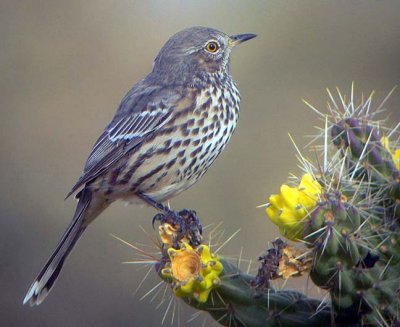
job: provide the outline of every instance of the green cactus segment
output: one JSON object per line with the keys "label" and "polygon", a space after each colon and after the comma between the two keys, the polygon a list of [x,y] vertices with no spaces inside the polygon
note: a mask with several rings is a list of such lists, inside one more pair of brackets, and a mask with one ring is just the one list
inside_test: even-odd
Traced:
{"label": "green cactus segment", "polygon": [[[383,201],[381,205],[384,207],[386,216],[398,221],[400,218],[400,210],[399,206],[400,200],[400,172],[397,168],[393,160],[393,156],[380,140],[377,128],[373,127],[372,123],[368,121],[367,117],[352,117],[343,119],[332,125],[331,130],[332,142],[339,148],[345,150],[349,150],[350,156],[347,158],[349,173],[364,183],[368,182],[371,194],[379,194]],[[385,202],[385,196],[388,200]]]}
{"label": "green cactus segment", "polygon": [[188,298],[183,299],[186,303],[195,308],[201,310],[206,311],[219,323],[224,326],[260,327],[279,326],[314,326],[329,325],[331,321],[331,315],[330,306],[321,302],[316,299],[309,298],[300,292],[288,290],[283,290],[279,291],[269,288],[262,290],[255,289],[251,285],[255,277],[242,272],[233,264],[221,258],[224,268],[221,278],[221,283],[219,287],[212,290],[207,302],[201,303]]}
{"label": "green cactus segment", "polygon": [[[315,284],[325,289],[334,290],[343,295],[353,291],[353,283],[347,271],[360,262],[365,251],[359,248],[354,241],[354,233],[359,229],[361,221],[359,212],[352,206],[347,203],[342,202],[339,193],[326,202],[320,204],[312,214],[310,219],[305,228],[304,235],[304,239],[309,242],[308,246],[314,249],[314,261],[313,268],[310,275]],[[339,298],[338,304],[342,305],[343,300]],[[336,285],[339,279],[341,284]]]}
{"label": "green cactus segment", "polygon": [[358,212],[357,207],[341,200],[341,196],[337,192],[333,195],[324,195],[328,199],[317,206],[306,225],[304,232],[304,238],[313,252],[313,265],[310,276],[314,283],[320,287],[330,291],[333,308],[339,318],[343,314],[348,315],[350,311],[359,320],[363,319],[374,326],[383,320],[392,322],[397,319],[400,308],[400,257],[399,233],[385,228],[381,223],[378,227],[373,223],[380,219],[373,216],[366,217]]}
{"label": "green cactus segment", "polygon": [[331,133],[334,144],[339,147],[349,148],[353,159],[357,163],[362,167],[372,166],[375,171],[379,173],[378,175],[374,174],[374,177],[381,181],[381,178],[390,179],[395,179],[400,176],[399,172],[396,168],[392,158],[392,156],[382,144],[378,135],[377,129],[363,121],[359,118],[351,117],[338,122],[332,126]]}
{"label": "green cactus segment", "polygon": [[400,208],[400,174],[394,162],[389,148],[381,143],[376,125],[365,117],[355,117],[345,118],[335,117],[335,122],[331,127],[332,142],[338,147],[346,164],[340,174],[334,171],[325,173],[324,180],[329,181],[335,180],[336,190],[327,187],[322,202],[317,205],[305,226],[303,238],[313,253],[313,264],[310,276],[314,283],[324,289],[329,290],[337,325],[351,318],[368,326],[392,325],[399,323],[400,309],[400,234],[399,226]]}

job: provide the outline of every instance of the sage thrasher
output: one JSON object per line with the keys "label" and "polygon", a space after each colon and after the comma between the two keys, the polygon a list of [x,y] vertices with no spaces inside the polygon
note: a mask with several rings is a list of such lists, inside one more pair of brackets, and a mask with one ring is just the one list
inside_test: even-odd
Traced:
{"label": "sage thrasher", "polygon": [[[207,170],[228,142],[235,128],[239,115],[240,96],[237,88],[229,73],[229,58],[233,47],[256,36],[252,33],[230,36],[214,29],[202,27],[192,27],[177,33],[168,40],[155,59],[152,72],[132,88],[123,99],[115,115],[95,144],[85,165],[83,173],[67,197],[79,190],[76,196],[78,203],[74,216],[53,253],[30,288],[24,300],[24,304],[38,305],[44,300],[57,278],[65,260],[75,244],[89,224],[114,201],[120,199],[138,203],[146,203],[162,211],[155,218],[161,220],[168,220],[184,229],[191,229],[197,222],[194,211],[186,210],[179,212],[172,211],[162,203],[193,185]],[[192,232],[192,242],[198,242],[197,235]],[[191,217],[188,222],[182,221],[182,216]]]}

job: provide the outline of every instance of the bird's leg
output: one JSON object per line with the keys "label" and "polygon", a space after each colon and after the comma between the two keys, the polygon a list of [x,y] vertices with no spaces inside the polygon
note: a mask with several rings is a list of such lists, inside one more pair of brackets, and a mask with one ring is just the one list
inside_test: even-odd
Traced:
{"label": "bird's leg", "polygon": [[154,222],[158,221],[162,224],[168,223],[178,230],[175,237],[173,246],[176,248],[179,248],[179,242],[186,238],[191,246],[197,246],[201,243],[202,233],[202,226],[198,217],[194,210],[184,209],[180,211],[173,211],[167,206],[163,204],[156,201],[150,197],[142,193],[137,193],[137,196],[145,202],[155,208],[161,212],[154,216],[152,223],[154,227]]}

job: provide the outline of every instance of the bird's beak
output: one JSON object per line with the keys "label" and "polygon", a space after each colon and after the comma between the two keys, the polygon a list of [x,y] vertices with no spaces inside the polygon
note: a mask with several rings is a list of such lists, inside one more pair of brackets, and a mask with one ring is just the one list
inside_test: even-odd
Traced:
{"label": "bird's beak", "polygon": [[254,34],[238,34],[240,35],[236,35],[230,36],[230,38],[229,43],[231,47],[233,47],[239,44],[254,38],[258,35]]}

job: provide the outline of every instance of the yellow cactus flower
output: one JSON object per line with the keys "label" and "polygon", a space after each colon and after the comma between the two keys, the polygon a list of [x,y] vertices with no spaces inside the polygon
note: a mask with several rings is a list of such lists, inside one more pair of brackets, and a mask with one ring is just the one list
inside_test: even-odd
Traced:
{"label": "yellow cactus flower", "polygon": [[279,194],[271,195],[269,198],[269,205],[266,210],[266,212],[272,222],[278,226],[282,235],[289,239],[298,241],[303,239],[303,231],[306,218],[316,205],[322,190],[321,185],[313,178],[311,174],[305,174],[301,180],[299,186],[295,187],[291,187],[285,184],[281,186]]}
{"label": "yellow cactus flower", "polygon": [[209,247],[203,244],[196,248],[191,247],[188,243],[182,243],[181,249],[168,248],[168,255],[170,260],[160,272],[166,278],[171,279],[174,291],[176,296],[193,298],[201,303],[206,302],[211,291],[220,284],[219,276],[223,270],[223,266],[218,256],[213,255],[210,251]]}
{"label": "yellow cactus flower", "polygon": [[392,158],[393,161],[396,167],[396,168],[400,170],[400,148],[395,150],[393,150],[390,146],[389,138],[385,136],[384,135],[381,139],[381,142],[385,149],[391,154]]}
{"label": "yellow cactus flower", "polygon": [[394,152],[394,154],[392,156],[394,162],[397,169],[400,170],[400,149],[396,149]]}

